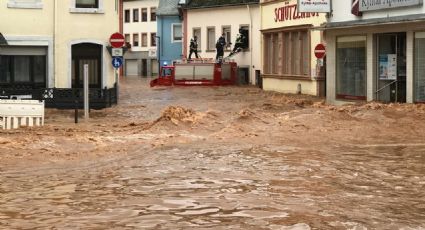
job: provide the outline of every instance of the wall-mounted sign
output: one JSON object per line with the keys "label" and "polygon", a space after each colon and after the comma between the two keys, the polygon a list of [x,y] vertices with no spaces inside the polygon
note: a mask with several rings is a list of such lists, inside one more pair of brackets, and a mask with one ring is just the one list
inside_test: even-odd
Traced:
{"label": "wall-mounted sign", "polygon": [[287,4],[290,2],[286,2],[284,6],[277,8],[275,8],[275,22],[280,22],[296,20],[309,18],[314,17],[318,17],[320,13],[316,12],[299,12],[297,4]]}
{"label": "wall-mounted sign", "polygon": [[360,0],[360,11],[373,11],[378,10],[395,8],[404,7],[414,6],[423,4],[423,0]]}
{"label": "wall-mounted sign", "polygon": [[148,56],[153,58],[157,57],[157,50],[155,49],[149,49]]}
{"label": "wall-mounted sign", "polygon": [[319,12],[326,13],[331,12],[331,4],[330,0],[298,0],[298,11],[301,12]]}

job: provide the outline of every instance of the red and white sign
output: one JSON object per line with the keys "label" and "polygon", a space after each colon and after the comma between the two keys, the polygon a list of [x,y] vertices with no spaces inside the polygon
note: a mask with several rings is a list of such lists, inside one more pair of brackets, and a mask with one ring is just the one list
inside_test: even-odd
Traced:
{"label": "red and white sign", "polygon": [[325,56],[326,52],[326,49],[324,45],[322,44],[318,44],[315,48],[314,52],[316,57],[316,58],[321,59]]}
{"label": "red and white sign", "polygon": [[115,48],[119,48],[123,47],[125,43],[125,39],[123,35],[120,33],[116,33],[112,34],[109,41],[110,41],[111,46]]}

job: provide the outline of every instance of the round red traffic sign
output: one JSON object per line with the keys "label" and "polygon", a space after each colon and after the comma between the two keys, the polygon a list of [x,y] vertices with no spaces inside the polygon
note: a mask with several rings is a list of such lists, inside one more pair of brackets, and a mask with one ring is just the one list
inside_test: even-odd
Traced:
{"label": "round red traffic sign", "polygon": [[115,33],[110,36],[110,40],[109,40],[112,47],[116,48],[120,48],[124,46],[125,42],[125,40],[124,36],[120,33]]}
{"label": "round red traffic sign", "polygon": [[325,46],[322,44],[318,44],[315,48],[314,52],[316,57],[316,58],[321,59],[325,56],[326,50]]}

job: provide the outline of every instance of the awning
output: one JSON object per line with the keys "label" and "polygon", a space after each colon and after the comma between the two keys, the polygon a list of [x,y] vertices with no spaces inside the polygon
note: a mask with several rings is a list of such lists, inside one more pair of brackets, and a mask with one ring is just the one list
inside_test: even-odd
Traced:
{"label": "awning", "polygon": [[8,45],[7,41],[3,35],[2,34],[1,32],[0,35],[0,45],[4,45],[4,46]]}
{"label": "awning", "polygon": [[329,21],[326,25],[318,27],[314,28],[316,29],[321,30],[338,29],[351,28],[357,27],[378,26],[395,24],[408,23],[423,23],[425,20],[425,14],[414,14],[416,15],[398,16],[394,17],[378,18],[362,20],[349,21],[339,22],[333,22],[329,23]]}

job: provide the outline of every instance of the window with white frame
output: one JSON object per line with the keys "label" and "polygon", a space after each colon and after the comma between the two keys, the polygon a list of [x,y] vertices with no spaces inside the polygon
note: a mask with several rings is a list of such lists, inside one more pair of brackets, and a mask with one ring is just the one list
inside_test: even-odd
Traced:
{"label": "window with white frame", "polygon": [[71,5],[70,12],[73,13],[104,13],[103,7],[104,3],[104,0],[71,0]]}
{"label": "window with white frame", "polygon": [[172,24],[172,42],[181,42],[182,40],[182,24]]}
{"label": "window with white frame", "polygon": [[201,51],[202,43],[201,28],[193,28],[193,34],[192,38],[196,36],[197,38],[198,48],[198,52]]}
{"label": "window with white frame", "polygon": [[209,27],[211,28],[207,28],[207,50],[210,51],[216,50],[215,49],[216,39],[215,32],[215,28],[213,27]]}
{"label": "window with white frame", "polygon": [[223,33],[227,43],[225,47],[225,50],[230,50],[231,48],[231,41],[232,43],[231,36],[231,26],[223,26],[222,29],[222,35]]}
{"label": "window with white frame", "polygon": [[8,5],[6,5],[10,8],[18,8],[35,9],[39,9],[43,8],[43,5],[42,0],[8,0]]}
{"label": "window with white frame", "polygon": [[76,2],[76,8],[99,8],[99,0],[75,0]]}

